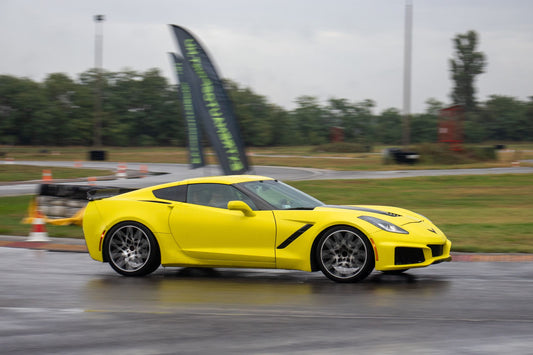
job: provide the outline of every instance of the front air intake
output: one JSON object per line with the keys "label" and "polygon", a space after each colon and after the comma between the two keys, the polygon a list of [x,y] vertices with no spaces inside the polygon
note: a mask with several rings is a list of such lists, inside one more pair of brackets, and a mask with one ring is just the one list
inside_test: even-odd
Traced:
{"label": "front air intake", "polygon": [[443,255],[443,253],[444,245],[428,244],[428,247],[431,249],[432,253],[432,257],[437,257]]}
{"label": "front air intake", "polygon": [[421,263],[425,261],[423,250],[420,248],[401,247],[397,247],[395,250],[395,265],[399,265],[416,264]]}

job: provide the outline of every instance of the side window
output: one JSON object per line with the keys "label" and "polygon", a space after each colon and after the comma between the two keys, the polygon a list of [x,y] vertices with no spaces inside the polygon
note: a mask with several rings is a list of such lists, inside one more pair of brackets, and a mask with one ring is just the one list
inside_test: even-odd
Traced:
{"label": "side window", "polygon": [[153,191],[154,196],[158,198],[163,199],[181,202],[185,202],[186,196],[187,185],[180,185],[178,186],[173,186],[159,189]]}
{"label": "side window", "polygon": [[235,200],[242,201],[248,204],[252,210],[257,210],[257,208],[255,204],[250,198],[240,191],[233,187],[231,187],[231,189],[234,193],[236,197],[232,200]]}
{"label": "side window", "polygon": [[238,200],[246,202],[252,209],[256,209],[255,204],[245,195],[230,185],[216,184],[189,184],[187,191],[187,201],[188,203],[201,205],[220,208],[227,208],[228,203],[229,201]]}

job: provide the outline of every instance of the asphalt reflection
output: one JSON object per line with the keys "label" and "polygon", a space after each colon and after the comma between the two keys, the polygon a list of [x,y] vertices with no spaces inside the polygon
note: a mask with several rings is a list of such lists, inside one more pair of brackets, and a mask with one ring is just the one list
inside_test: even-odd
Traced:
{"label": "asphalt reflection", "polygon": [[86,283],[82,293],[86,298],[83,303],[92,311],[178,312],[191,311],[203,313],[210,312],[264,312],[282,314],[286,312],[312,314],[360,314],[363,309],[367,314],[381,312],[384,307],[396,307],[406,298],[413,302],[413,298],[421,304],[430,303],[433,298],[446,292],[450,285],[450,281],[434,276],[422,277],[407,273],[392,275],[376,272],[364,281],[356,284],[337,284],[327,279],[320,273],[223,269],[182,268],[164,270],[149,277],[141,278],[132,278],[110,275],[91,279]]}

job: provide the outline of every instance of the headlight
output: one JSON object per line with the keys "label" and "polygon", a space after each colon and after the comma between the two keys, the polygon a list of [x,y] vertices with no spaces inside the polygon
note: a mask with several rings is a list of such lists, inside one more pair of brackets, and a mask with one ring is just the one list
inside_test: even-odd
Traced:
{"label": "headlight", "polygon": [[379,228],[388,232],[403,234],[409,234],[409,232],[400,227],[396,225],[381,219],[369,216],[360,216],[359,219],[361,219],[372,224],[373,225]]}

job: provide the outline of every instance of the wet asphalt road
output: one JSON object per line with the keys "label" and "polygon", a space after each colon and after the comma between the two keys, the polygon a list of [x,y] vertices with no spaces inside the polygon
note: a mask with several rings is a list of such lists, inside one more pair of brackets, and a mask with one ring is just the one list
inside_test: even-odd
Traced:
{"label": "wet asphalt road", "polygon": [[114,273],[108,265],[92,261],[86,253],[51,252],[0,247],[0,352],[8,354],[212,354],[452,354],[531,354],[533,350],[533,262],[515,263],[451,262],[411,271],[397,276],[374,273],[360,284],[335,284],[318,273],[269,270],[210,270],[162,268],[147,278],[125,278]]}

